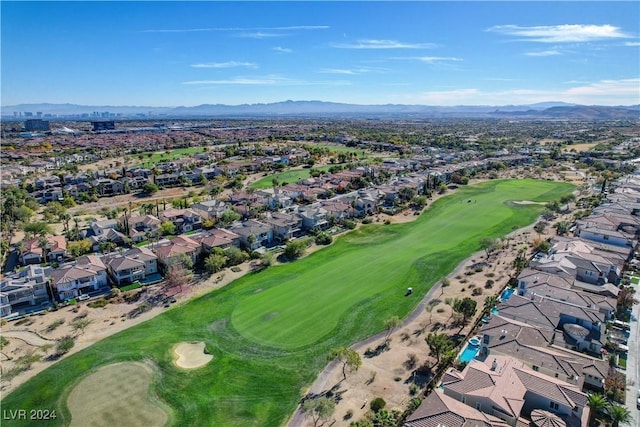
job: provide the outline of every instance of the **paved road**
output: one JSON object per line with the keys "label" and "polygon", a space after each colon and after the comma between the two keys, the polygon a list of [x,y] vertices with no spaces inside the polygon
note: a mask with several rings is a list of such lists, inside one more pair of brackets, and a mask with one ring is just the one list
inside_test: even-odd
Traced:
{"label": "paved road", "polygon": [[[628,343],[629,351],[628,355],[626,375],[628,384],[626,396],[626,406],[629,409],[634,420],[635,421],[630,424],[640,426],[640,412],[636,405],[636,401],[640,387],[640,303],[633,306],[630,324],[630,331]],[[640,300],[640,286],[635,285],[635,298]]]}

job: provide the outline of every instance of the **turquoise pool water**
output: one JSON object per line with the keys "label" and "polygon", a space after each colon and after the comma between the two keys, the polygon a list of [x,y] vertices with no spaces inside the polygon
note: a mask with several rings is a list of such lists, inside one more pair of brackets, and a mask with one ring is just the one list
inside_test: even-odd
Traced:
{"label": "turquoise pool water", "polygon": [[467,345],[461,354],[459,358],[459,362],[467,363],[475,358],[479,350],[479,346],[474,346],[470,344],[467,344]]}
{"label": "turquoise pool water", "polygon": [[508,288],[504,290],[501,295],[500,298],[502,301],[507,301],[512,295],[515,291],[516,290],[512,288]]}

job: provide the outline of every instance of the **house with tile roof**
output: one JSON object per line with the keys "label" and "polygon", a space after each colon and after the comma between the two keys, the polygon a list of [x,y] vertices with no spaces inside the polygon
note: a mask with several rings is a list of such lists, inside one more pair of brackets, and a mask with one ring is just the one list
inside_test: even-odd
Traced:
{"label": "house with tile roof", "polygon": [[63,300],[77,297],[82,294],[86,294],[98,290],[102,287],[108,287],[106,267],[100,258],[94,255],[86,255],[77,259],[75,263],[71,263],[52,270],[51,277],[51,283],[55,290],[60,300]]}
{"label": "house with tile roof", "polygon": [[171,239],[168,244],[162,244],[154,248],[154,251],[160,263],[166,268],[184,256],[188,257],[194,263],[195,263],[202,250],[200,243],[189,237],[184,235],[180,235]]}
{"label": "house with tile roof", "polygon": [[587,308],[552,299],[539,295],[524,297],[517,295],[512,295],[509,299],[500,303],[497,307],[500,316],[504,317],[539,328],[551,331],[556,331],[554,342],[560,346],[561,342],[566,347],[580,351],[584,350],[593,354],[599,355],[606,341],[605,328],[605,315],[596,308]]}
{"label": "house with tile roof", "polygon": [[405,427],[508,427],[510,425],[498,418],[480,411],[448,396],[438,388],[423,399],[420,405],[407,419],[404,424]]}
{"label": "house with tile roof", "polygon": [[493,356],[485,361],[471,360],[461,372],[451,367],[445,374],[441,383],[444,394],[484,413],[499,418],[509,425],[515,427],[531,419],[531,415],[534,410],[546,410],[556,415],[569,427],[586,427],[589,413],[587,402],[587,394],[582,392],[578,386],[544,375],[529,368],[515,358],[500,356]]}
{"label": "house with tile roof", "polygon": [[221,228],[215,228],[210,230],[208,234],[198,239],[202,247],[202,251],[208,254],[215,248],[220,248],[225,250],[231,247],[240,247],[240,236],[234,232]]}
{"label": "house with tile roof", "polygon": [[481,336],[481,345],[479,354],[476,358],[480,360],[488,359],[496,355],[509,356],[519,360],[532,369],[543,374],[566,381],[579,387],[584,390],[602,390],[609,370],[608,364],[605,360],[567,349],[563,346],[554,344],[557,332],[542,329],[496,315],[492,315],[488,323],[482,326],[479,332]]}
{"label": "house with tile roof", "polygon": [[143,281],[149,276],[158,273],[157,256],[152,251],[145,247],[136,248],[130,249],[122,254],[113,255],[105,258],[105,263],[108,270],[109,277],[115,285],[122,286],[130,284],[136,281]]}
{"label": "house with tile roof", "polygon": [[46,256],[46,261],[62,261],[66,256],[67,243],[64,236],[60,236],[46,235],[46,246],[43,248],[40,244],[40,238],[26,239],[28,240],[23,241],[22,250],[20,254],[20,260],[23,265],[38,264],[45,261],[45,257],[43,257],[43,249]]}

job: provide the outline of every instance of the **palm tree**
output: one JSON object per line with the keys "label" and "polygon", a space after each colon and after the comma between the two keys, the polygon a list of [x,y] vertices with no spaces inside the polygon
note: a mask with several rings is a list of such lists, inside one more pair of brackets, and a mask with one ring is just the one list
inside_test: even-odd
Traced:
{"label": "palm tree", "polygon": [[485,299],[484,304],[483,312],[485,315],[490,313],[493,308],[497,305],[499,301],[497,296],[493,295],[489,296]]}
{"label": "palm tree", "polygon": [[613,422],[612,427],[619,427],[620,424],[631,425],[633,418],[629,410],[624,406],[616,404],[610,404],[607,408],[607,413]]}
{"label": "palm tree", "polygon": [[601,415],[606,408],[608,404],[607,400],[602,394],[596,393],[590,393],[588,396],[587,406],[588,405],[590,409],[588,426],[592,425],[598,415]]}
{"label": "palm tree", "polygon": [[43,262],[46,263],[47,261],[47,247],[49,242],[48,241],[45,236],[41,236],[38,241],[38,247],[42,249]]}

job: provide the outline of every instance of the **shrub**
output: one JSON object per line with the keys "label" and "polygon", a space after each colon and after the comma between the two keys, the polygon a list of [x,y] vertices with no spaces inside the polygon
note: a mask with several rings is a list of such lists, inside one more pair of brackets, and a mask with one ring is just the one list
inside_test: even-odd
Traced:
{"label": "shrub", "polygon": [[420,390],[419,386],[417,384],[413,383],[409,386],[410,395],[413,395],[411,396],[418,394],[418,393]]}
{"label": "shrub", "polygon": [[363,225],[364,224],[370,224],[372,223],[372,219],[368,217],[362,220]]}
{"label": "shrub", "polygon": [[370,404],[370,408],[376,413],[383,409],[386,405],[386,403],[384,399],[380,397],[376,397],[378,398],[373,399]]}
{"label": "shrub", "polygon": [[330,234],[325,232],[321,232],[316,236],[315,240],[316,244],[321,245],[328,245],[332,243],[333,238]]}
{"label": "shrub", "polygon": [[354,414],[354,411],[350,409],[349,409],[343,417],[343,420],[348,420],[352,418]]}
{"label": "shrub", "polygon": [[100,308],[105,307],[108,303],[108,301],[104,298],[100,298],[87,304],[89,308]]}
{"label": "shrub", "polygon": [[356,223],[353,221],[349,220],[345,220],[344,222],[344,226],[349,229],[354,229],[356,227]]}
{"label": "shrub", "polygon": [[483,291],[482,288],[474,288],[472,292],[473,297],[474,296],[477,296],[482,295]]}
{"label": "shrub", "polygon": [[486,289],[491,289],[493,286],[495,282],[492,280],[490,279],[486,281],[485,286]]}

